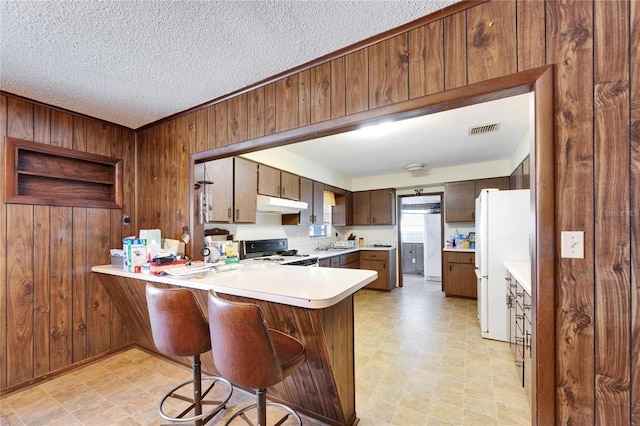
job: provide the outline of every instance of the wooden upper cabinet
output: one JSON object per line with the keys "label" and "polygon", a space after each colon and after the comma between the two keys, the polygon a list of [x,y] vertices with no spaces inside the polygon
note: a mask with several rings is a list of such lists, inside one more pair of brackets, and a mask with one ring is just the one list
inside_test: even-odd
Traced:
{"label": "wooden upper cabinet", "polygon": [[530,157],[528,156],[521,162],[522,168],[522,189],[529,189],[530,187]]}
{"label": "wooden upper cabinet", "polygon": [[395,225],[395,190],[390,189],[371,190],[370,201],[371,225]]}
{"label": "wooden upper cabinet", "polygon": [[280,183],[281,192],[280,197],[295,200],[300,200],[300,178],[298,175],[284,171],[280,171],[280,177],[281,185]]}
{"label": "wooden upper cabinet", "polygon": [[336,193],[335,200],[336,198],[336,205],[332,209],[332,224],[336,226],[349,226],[353,224],[353,194],[349,191],[343,191],[340,193]]}
{"label": "wooden upper cabinet", "polygon": [[234,207],[233,222],[238,223],[255,223],[256,219],[257,199],[257,164],[251,161],[238,157],[234,157]]}
{"label": "wooden upper cabinet", "polygon": [[530,167],[529,156],[527,156],[510,175],[510,189],[530,189]]}
{"label": "wooden upper cabinet", "polygon": [[445,183],[445,222],[473,222],[475,219],[475,181],[469,180],[470,181],[451,182]]}
{"label": "wooden upper cabinet", "polygon": [[314,181],[313,184],[313,222],[315,224],[324,224],[324,193],[325,185],[320,182]]}
{"label": "wooden upper cabinet", "polygon": [[353,225],[366,225],[370,224],[370,191],[359,191],[353,193]]}
{"label": "wooden upper cabinet", "polygon": [[353,225],[391,225],[395,224],[395,189],[378,189],[380,190],[363,191],[353,192]]}
{"label": "wooden upper cabinet", "polygon": [[510,190],[510,176],[490,178],[485,179],[462,181],[445,183],[445,222],[475,222],[475,200],[479,195],[481,190],[487,188],[496,188],[500,190]]}
{"label": "wooden upper cabinet", "polygon": [[[501,190],[510,190],[510,181],[509,177],[506,176],[502,177],[490,178],[475,180],[475,195],[474,200],[479,196],[482,189],[495,188]],[[475,208],[475,201],[474,203],[474,210]]]}
{"label": "wooden upper cabinet", "polygon": [[260,164],[258,167],[258,194],[290,199],[295,200],[300,200],[299,176],[291,173]]}
{"label": "wooden upper cabinet", "polygon": [[520,189],[522,186],[522,164],[521,164],[511,173],[510,178],[510,189]]}
{"label": "wooden upper cabinet", "polygon": [[313,180],[304,177],[300,177],[300,201],[306,202],[308,206],[306,210],[302,210],[299,214],[299,224],[308,225],[313,224]]}
{"label": "wooden upper cabinet", "polygon": [[299,176],[299,189],[300,193],[299,200],[303,202],[307,203],[308,207],[297,214],[282,214],[282,225],[310,225],[316,223],[322,223],[323,217],[323,195],[324,185],[307,178]]}
{"label": "wooden upper cabinet", "polygon": [[233,222],[233,184],[234,178],[233,163],[234,159],[230,157],[203,163],[196,166],[202,167],[202,176],[196,175],[196,183],[201,185],[200,190],[209,195],[204,205],[200,207],[209,211],[204,214],[204,222]]}
{"label": "wooden upper cabinet", "polygon": [[258,167],[258,193],[264,195],[276,197],[280,197],[280,170],[267,166],[260,164]]}

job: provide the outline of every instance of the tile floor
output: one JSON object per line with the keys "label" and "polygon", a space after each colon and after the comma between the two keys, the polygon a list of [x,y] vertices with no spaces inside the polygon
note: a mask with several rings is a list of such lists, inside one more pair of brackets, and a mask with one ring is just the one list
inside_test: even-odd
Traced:
{"label": "tile floor", "polygon": [[[530,425],[528,402],[523,390],[518,384],[508,344],[482,339],[477,325],[475,301],[443,297],[439,282],[429,282],[417,277],[405,276],[404,287],[390,292],[361,291],[355,296],[356,340],[356,404],[361,426],[410,425]],[[131,349],[33,387],[4,397],[0,401],[0,425],[159,425],[164,423],[157,413],[157,403],[170,385],[190,379],[190,370],[162,360],[139,349]],[[232,408],[215,420],[225,420],[235,407],[254,400],[252,395],[236,390],[229,404]],[[323,425],[311,419],[303,418],[305,425]]]}

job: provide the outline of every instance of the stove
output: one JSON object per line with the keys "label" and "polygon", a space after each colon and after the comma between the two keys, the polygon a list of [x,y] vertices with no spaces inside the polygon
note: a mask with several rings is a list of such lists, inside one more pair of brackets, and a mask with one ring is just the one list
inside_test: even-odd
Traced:
{"label": "stove", "polygon": [[286,238],[280,238],[281,239],[248,240],[240,242],[240,260],[246,260],[272,262],[284,265],[309,266],[316,265],[319,257],[306,254],[298,254],[297,251],[288,249],[288,242]]}

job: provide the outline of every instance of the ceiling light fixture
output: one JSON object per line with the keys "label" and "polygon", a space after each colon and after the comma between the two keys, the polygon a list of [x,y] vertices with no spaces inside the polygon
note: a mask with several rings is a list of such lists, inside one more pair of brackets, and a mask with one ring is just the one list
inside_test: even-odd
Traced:
{"label": "ceiling light fixture", "polygon": [[417,163],[412,163],[405,165],[406,169],[409,173],[413,173],[422,172],[424,169],[425,164],[420,162],[415,162]]}

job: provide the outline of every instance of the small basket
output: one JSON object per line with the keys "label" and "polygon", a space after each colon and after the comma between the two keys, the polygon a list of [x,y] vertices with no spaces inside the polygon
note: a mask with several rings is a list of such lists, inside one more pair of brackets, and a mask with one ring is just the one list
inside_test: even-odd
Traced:
{"label": "small basket", "polygon": [[122,269],[124,269],[124,257],[122,256],[113,256],[112,254],[111,259],[111,263],[112,267]]}

